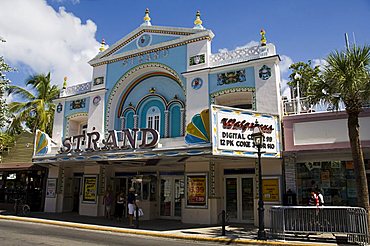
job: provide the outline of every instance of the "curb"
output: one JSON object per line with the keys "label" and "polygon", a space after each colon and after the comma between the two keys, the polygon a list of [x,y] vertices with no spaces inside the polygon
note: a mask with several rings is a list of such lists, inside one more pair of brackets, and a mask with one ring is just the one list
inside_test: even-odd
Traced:
{"label": "curb", "polygon": [[257,240],[251,239],[241,239],[239,238],[233,239],[225,237],[214,238],[210,237],[194,236],[190,236],[180,235],[163,232],[159,232],[136,229],[119,228],[115,227],[86,224],[82,224],[73,222],[68,222],[43,219],[32,218],[12,216],[8,216],[0,215],[0,219],[5,220],[18,221],[58,226],[81,229],[99,231],[111,232],[129,234],[148,236],[157,237],[177,239],[187,240],[202,241],[206,241],[222,243],[235,243],[242,244],[265,245],[275,245],[294,246],[303,245],[318,246],[322,246],[322,243],[314,243],[292,242],[268,241]]}

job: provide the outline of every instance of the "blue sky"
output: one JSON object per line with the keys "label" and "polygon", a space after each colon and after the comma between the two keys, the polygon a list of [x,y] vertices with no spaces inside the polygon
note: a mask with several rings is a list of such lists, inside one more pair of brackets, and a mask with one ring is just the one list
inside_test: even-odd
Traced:
{"label": "blue sky", "polygon": [[282,77],[285,81],[289,72],[286,68],[293,62],[312,60],[318,63],[333,50],[344,48],[344,33],[347,32],[352,43],[354,32],[357,45],[370,44],[370,0],[328,0],[324,1],[274,0],[255,1],[239,0],[222,1],[218,0],[206,1],[184,0],[159,0],[153,1],[109,0],[0,0],[0,36],[8,41],[0,44],[0,52],[10,64],[17,68],[19,72],[7,74],[14,84],[21,85],[30,74],[52,72],[52,81],[61,86],[63,77],[68,76],[70,85],[90,80],[92,70],[86,62],[96,54],[102,37],[109,44],[113,44],[141,24],[145,9],[149,7],[152,25],[183,27],[192,27],[196,11],[200,9],[204,27],[213,31],[215,35],[212,45],[212,52],[217,53],[221,48],[231,50],[260,39],[259,30],[265,28],[267,41],[274,43],[283,60],[281,64]]}

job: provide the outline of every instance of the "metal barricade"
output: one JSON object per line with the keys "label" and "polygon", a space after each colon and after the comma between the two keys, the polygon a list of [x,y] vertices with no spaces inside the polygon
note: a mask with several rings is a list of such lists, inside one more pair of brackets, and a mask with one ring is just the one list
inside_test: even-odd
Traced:
{"label": "metal barricade", "polygon": [[285,239],[286,233],[291,233],[295,234],[302,233],[321,233],[346,234],[349,242],[353,242],[365,244],[369,244],[368,226],[367,213],[364,208],[356,207],[326,206],[317,207],[315,206],[273,206],[270,211],[271,225],[271,236]]}

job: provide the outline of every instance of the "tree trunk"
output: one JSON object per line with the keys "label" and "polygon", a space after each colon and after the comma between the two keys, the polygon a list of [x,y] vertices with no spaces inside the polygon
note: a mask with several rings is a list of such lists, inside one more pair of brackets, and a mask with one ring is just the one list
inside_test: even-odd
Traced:
{"label": "tree trunk", "polygon": [[367,180],[365,167],[359,134],[359,121],[358,117],[360,112],[348,112],[347,110],[348,116],[348,126],[349,136],[352,154],[353,161],[355,170],[356,183],[357,187],[357,205],[364,208],[368,213],[368,225],[370,225],[369,202],[369,198]]}

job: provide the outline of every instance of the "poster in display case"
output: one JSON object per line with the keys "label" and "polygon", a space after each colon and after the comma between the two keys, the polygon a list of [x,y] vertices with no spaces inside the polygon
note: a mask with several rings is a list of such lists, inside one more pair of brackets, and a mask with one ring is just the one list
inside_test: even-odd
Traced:
{"label": "poster in display case", "polygon": [[98,175],[85,175],[83,179],[83,202],[86,203],[96,203],[97,197],[97,189]]}
{"label": "poster in display case", "polygon": [[279,202],[280,200],[280,179],[277,177],[263,177],[262,184],[263,200],[266,202]]}
{"label": "poster in display case", "polygon": [[49,178],[48,180],[47,178],[46,193],[46,197],[49,198],[55,198],[56,196],[57,179],[55,178]]}
{"label": "poster in display case", "polygon": [[186,177],[186,206],[189,207],[203,208],[207,208],[208,192],[208,181],[207,174],[203,173],[199,174],[187,174]]}

